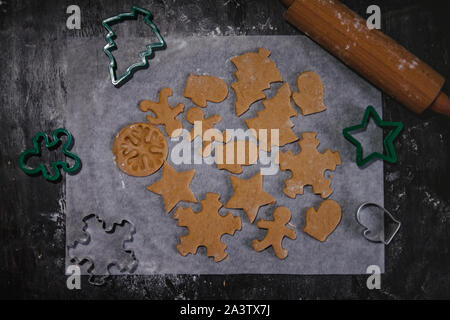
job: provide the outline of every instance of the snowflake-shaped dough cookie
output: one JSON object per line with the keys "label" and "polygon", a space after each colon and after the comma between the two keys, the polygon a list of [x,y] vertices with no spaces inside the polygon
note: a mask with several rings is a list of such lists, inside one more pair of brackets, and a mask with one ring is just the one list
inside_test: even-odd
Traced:
{"label": "snowflake-shaped dough cookie", "polygon": [[322,198],[326,198],[334,191],[330,188],[331,180],[323,176],[326,170],[335,170],[336,166],[341,164],[341,158],[337,151],[331,152],[328,148],[324,153],[320,153],[317,149],[320,142],[316,137],[316,132],[306,132],[302,134],[302,140],[298,142],[301,150],[298,154],[294,155],[290,150],[286,152],[280,152],[279,158],[280,168],[282,171],[290,170],[293,176],[285,181],[285,187],[283,191],[288,197],[293,198],[298,194],[303,194],[303,188],[307,185],[311,185],[315,194],[320,194]]}

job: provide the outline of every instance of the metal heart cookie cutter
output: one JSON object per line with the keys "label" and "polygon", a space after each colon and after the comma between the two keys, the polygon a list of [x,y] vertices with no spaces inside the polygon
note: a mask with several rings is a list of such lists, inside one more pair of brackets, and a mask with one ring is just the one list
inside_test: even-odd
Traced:
{"label": "metal heart cookie cutter", "polygon": [[[367,240],[372,242],[383,243],[387,245],[390,243],[399,230],[401,226],[401,222],[396,219],[390,212],[383,207],[377,204],[373,203],[366,202],[359,206],[356,213],[356,218],[359,224],[365,228],[362,233]],[[381,221],[381,223],[367,223],[369,219],[367,219],[371,211],[366,209],[369,207],[375,207],[383,211],[383,215]],[[381,227],[384,225],[384,219],[385,215],[389,217],[391,221],[395,226],[390,233],[386,237],[384,230],[385,229]],[[375,228],[371,228],[375,224]]]}

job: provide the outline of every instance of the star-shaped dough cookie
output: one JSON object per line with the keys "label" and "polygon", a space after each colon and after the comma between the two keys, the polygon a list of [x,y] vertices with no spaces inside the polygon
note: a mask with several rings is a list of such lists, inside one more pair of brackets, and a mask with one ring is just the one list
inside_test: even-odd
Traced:
{"label": "star-shaped dough cookie", "polygon": [[162,196],[164,200],[165,209],[168,214],[177,204],[179,201],[198,202],[191,190],[189,186],[195,174],[195,170],[189,170],[181,172],[178,172],[166,162],[163,168],[162,179],[147,187],[148,190]]}
{"label": "star-shaped dough cookie", "polygon": [[247,180],[241,179],[230,175],[230,179],[234,190],[234,194],[226,204],[224,208],[231,208],[235,209],[242,208],[246,213],[251,223],[255,220],[260,207],[271,203],[275,203],[276,201],[272,196],[263,190],[262,182],[263,180],[260,172]]}

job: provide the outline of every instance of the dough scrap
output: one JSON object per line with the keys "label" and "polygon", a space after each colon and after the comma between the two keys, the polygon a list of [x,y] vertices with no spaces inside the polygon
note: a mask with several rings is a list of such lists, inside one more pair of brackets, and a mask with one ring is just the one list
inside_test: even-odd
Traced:
{"label": "dough scrap", "polygon": [[259,252],[271,246],[279,259],[284,259],[288,256],[288,251],[282,247],[282,241],[285,236],[291,239],[296,239],[296,234],[295,230],[289,228],[285,225],[290,222],[291,215],[289,209],[285,207],[277,207],[274,211],[273,215],[274,219],[272,220],[262,220],[262,219],[257,222],[257,226],[262,229],[267,229],[267,232],[263,240],[253,239],[252,246],[255,251]]}
{"label": "dough scrap", "polygon": [[[258,159],[258,146],[254,143],[250,141],[246,140],[235,140],[229,142],[225,144],[218,144],[215,149],[215,158],[218,170],[222,170],[223,169],[235,174],[239,174],[242,173],[242,165],[247,166],[252,165],[256,163]],[[232,154],[228,155],[228,150],[233,152]]]}
{"label": "dough scrap", "polygon": [[[297,112],[294,110],[290,101],[291,91],[288,83],[284,83],[273,97],[262,102],[265,108],[257,112],[257,118],[246,119],[245,122],[248,128],[255,129],[259,143],[260,149],[270,152],[272,146],[283,146],[289,143],[295,142],[299,139],[291,129],[294,125],[290,119],[290,117],[297,116]],[[272,138],[271,129],[278,130],[278,142],[272,142]],[[267,133],[266,137],[261,135],[260,129],[266,129]]]}
{"label": "dough scrap", "polygon": [[181,201],[194,202],[198,202],[190,188],[190,184],[195,174],[195,170],[189,170],[181,172],[178,172],[166,162],[163,168],[162,179],[147,187],[148,190],[162,196],[164,200],[165,211],[168,213]]}
{"label": "dough scrap", "polygon": [[208,101],[218,103],[224,100],[228,95],[228,86],[225,81],[219,78],[213,76],[207,75],[197,75],[189,74],[184,91],[184,97],[191,99],[193,103],[201,107],[206,107]]}
{"label": "dough scrap", "polygon": [[184,111],[184,103],[179,103],[173,108],[171,108],[168,102],[168,97],[172,96],[173,92],[169,87],[165,87],[160,90],[158,102],[156,102],[149,100],[142,100],[139,106],[141,111],[145,112],[150,111],[154,113],[155,117],[150,116],[146,116],[147,120],[154,125],[163,125],[166,132],[169,137],[173,137],[177,136],[181,134],[182,125],[180,121],[176,117]]}
{"label": "dough scrap", "polygon": [[339,223],[341,219],[342,215],[342,210],[340,206],[336,201],[332,200],[324,200],[318,207],[317,211],[312,207],[309,208],[306,213],[306,218],[305,225],[303,231],[312,237],[322,242],[326,241],[327,237],[335,230]]}
{"label": "dough scrap", "polygon": [[[201,136],[203,142],[203,146],[200,154],[205,157],[210,155],[211,151],[211,145],[213,141],[223,143],[227,142],[232,138],[226,132],[222,133],[218,130],[213,128],[213,126],[221,121],[221,116],[216,114],[209,117],[205,119],[204,114],[202,109],[198,107],[193,107],[188,110],[186,116],[188,122],[194,125],[196,121],[201,122],[202,128],[201,132],[196,132],[195,129],[196,128],[192,129],[188,137],[189,141],[194,140],[197,136]],[[211,133],[215,133],[209,137],[211,139],[204,139],[206,135],[208,130],[215,130]]]}
{"label": "dough scrap", "polygon": [[278,82],[282,81],[282,77],[274,62],[268,57],[272,53],[268,50],[260,47],[257,52],[248,52],[232,58],[231,60],[238,70],[234,73],[237,80],[237,82],[232,83],[231,86],[235,92],[236,96],[235,110],[237,116],[240,116],[248,110],[251,104],[266,97],[262,90],[269,89],[272,82]]}
{"label": "dough scrap", "polygon": [[140,177],[151,175],[161,167],[167,157],[168,151],[167,141],[163,133],[156,127],[148,123],[134,123],[126,126],[119,132],[114,141],[113,148],[113,152],[117,166],[128,175]]}
{"label": "dough scrap", "polygon": [[277,201],[269,194],[263,190],[263,178],[260,172],[259,172],[248,180],[241,179],[234,176],[230,175],[230,179],[234,190],[234,194],[225,205],[225,208],[236,209],[243,209],[247,215],[251,223],[253,223],[258,213],[260,207],[271,203],[275,203]]}
{"label": "dough scrap", "polygon": [[315,194],[320,194],[323,199],[327,197],[334,191],[330,188],[331,180],[324,177],[325,170],[335,170],[336,166],[341,164],[341,159],[338,151],[331,152],[328,148],[324,153],[320,153],[317,149],[320,142],[316,137],[316,132],[306,132],[302,134],[302,139],[298,143],[301,149],[299,153],[295,155],[290,151],[284,152],[280,152],[279,157],[280,169],[284,171],[289,170],[292,172],[291,178],[285,180],[285,187],[283,191],[289,198],[295,198],[297,194],[303,194],[303,188],[307,185],[311,185]]}
{"label": "dough scrap", "polygon": [[195,254],[199,246],[204,246],[207,250],[207,256],[214,257],[215,262],[221,261],[227,257],[226,249],[227,247],[221,240],[222,235],[227,234],[234,235],[235,231],[241,230],[241,221],[240,217],[234,216],[230,213],[224,216],[220,215],[218,211],[223,206],[219,200],[220,196],[216,193],[207,193],[205,199],[201,201],[202,209],[199,213],[194,213],[191,208],[178,208],[174,215],[174,219],[178,220],[178,226],[187,227],[189,231],[186,235],[180,237],[180,243],[176,246],[181,255],[185,256],[190,253]]}
{"label": "dough scrap", "polygon": [[297,84],[299,92],[293,92],[292,97],[297,107],[301,109],[301,111],[304,116],[309,115],[327,110],[324,104],[324,87],[320,78],[316,73],[309,71],[308,72],[304,72],[299,75],[297,80]]}

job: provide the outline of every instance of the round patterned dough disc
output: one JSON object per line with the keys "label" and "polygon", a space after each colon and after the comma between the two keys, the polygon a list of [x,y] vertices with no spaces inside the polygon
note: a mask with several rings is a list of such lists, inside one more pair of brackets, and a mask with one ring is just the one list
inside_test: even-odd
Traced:
{"label": "round patterned dough disc", "polygon": [[168,153],[168,148],[165,136],[159,129],[147,123],[133,123],[123,128],[115,138],[113,148],[113,152],[117,166],[128,175],[141,177],[150,175],[157,171],[163,165]]}

